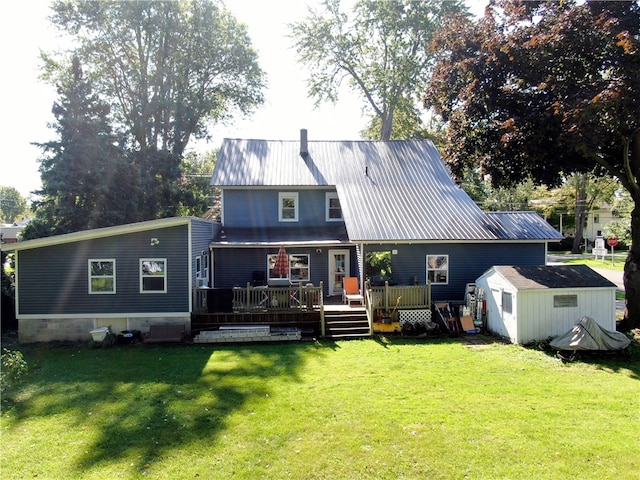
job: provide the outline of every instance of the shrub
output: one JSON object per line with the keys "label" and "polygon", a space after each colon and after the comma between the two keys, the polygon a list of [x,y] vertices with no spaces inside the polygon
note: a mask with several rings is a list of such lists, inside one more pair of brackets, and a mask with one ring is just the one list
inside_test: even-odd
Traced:
{"label": "shrub", "polygon": [[26,374],[28,370],[27,363],[24,359],[22,353],[18,351],[13,351],[3,347],[3,352],[0,358],[1,359],[0,382],[0,392],[4,392],[18,382],[22,376]]}

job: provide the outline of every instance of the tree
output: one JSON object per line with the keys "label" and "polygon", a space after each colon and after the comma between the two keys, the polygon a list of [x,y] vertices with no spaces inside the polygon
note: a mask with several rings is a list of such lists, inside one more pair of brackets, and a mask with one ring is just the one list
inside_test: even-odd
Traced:
{"label": "tree", "polygon": [[203,154],[198,154],[192,152],[184,156],[182,164],[184,190],[188,195],[182,208],[180,214],[201,217],[215,204],[214,193],[209,183],[217,158],[217,152],[210,152]]}
{"label": "tree", "polygon": [[[205,137],[207,122],[226,121],[235,110],[247,114],[263,102],[264,73],[259,67],[245,25],[238,23],[220,2],[207,0],[159,1],[114,1],[88,2],[77,0],[56,0],[53,5],[54,13],[51,20],[58,28],[74,36],[78,46],[74,52],[81,60],[99,95],[110,103],[115,119],[125,126],[134,148],[142,152],[162,150],[181,157],[191,137]],[[48,78],[55,78],[61,65],[49,55],[44,55]]]}
{"label": "tree", "polygon": [[350,87],[363,96],[379,123],[373,125],[382,141],[391,140],[394,126],[394,116],[398,113],[416,123],[419,118],[416,108],[419,92],[432,64],[433,55],[428,53],[427,48],[446,13],[463,11],[462,1],[443,2],[431,0],[359,0],[353,7],[351,18],[340,10],[340,0],[325,0],[323,13],[310,9],[306,19],[290,25],[290,36],[293,40],[301,62],[309,68],[308,84],[310,96],[315,97],[317,103],[337,100],[339,89],[344,79],[348,79]]}
{"label": "tree", "polygon": [[0,186],[0,221],[11,223],[21,216],[25,214],[27,210],[27,204],[26,200],[15,188],[11,187]]}
{"label": "tree", "polygon": [[[82,61],[87,77],[94,85],[96,93],[110,105],[114,124],[122,134],[134,171],[130,177],[136,181],[128,196],[137,200],[134,221],[178,215],[189,202],[191,193],[181,170],[183,154],[191,138],[205,137],[209,123],[226,121],[235,113],[247,114],[263,102],[264,73],[259,66],[245,26],[241,24],[217,0],[149,1],[115,1],[87,2],[79,0],[56,0],[53,5],[52,24],[74,37],[76,43],[71,52]],[[67,63],[63,55],[45,54],[45,78],[58,83]]]}
{"label": "tree", "polygon": [[43,150],[40,166],[42,189],[36,192],[42,198],[33,203],[36,217],[23,231],[23,238],[27,239],[72,232],[117,224],[133,216],[135,209],[130,202],[132,189],[129,183],[135,176],[112,132],[109,123],[109,107],[93,93],[91,85],[84,77],[78,57],[74,57],[71,67],[58,89],[60,97],[51,110],[56,118],[55,129],[59,138],[40,145]]}
{"label": "tree", "polygon": [[605,2],[527,2],[516,0],[496,0],[486,11],[484,18],[476,22],[457,17],[433,46],[442,54],[425,95],[425,105],[434,107],[448,124],[448,142],[443,154],[458,174],[468,165],[481,166],[495,184],[509,184],[527,175],[550,186],[558,185],[564,176],[575,173],[607,174],[617,179],[630,194],[634,204],[631,220],[632,245],[625,263],[626,314],[624,328],[640,327],[640,74],[640,7],[637,1]]}

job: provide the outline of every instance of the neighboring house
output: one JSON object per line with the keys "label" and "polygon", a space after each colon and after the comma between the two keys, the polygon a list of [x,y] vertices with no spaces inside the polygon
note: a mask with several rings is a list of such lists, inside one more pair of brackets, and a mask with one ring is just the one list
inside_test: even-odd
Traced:
{"label": "neighboring house", "polygon": [[294,282],[323,283],[326,295],[342,295],[342,277],[356,275],[364,285],[367,253],[383,251],[391,253],[392,282],[399,284],[431,283],[433,300],[457,300],[463,298],[466,286],[494,264],[545,265],[547,242],[559,240],[562,236],[535,212],[484,213],[455,183],[431,141],[307,141],[307,131],[302,130],[300,141],[281,141],[224,139],[210,184],[222,190],[221,230],[211,243],[213,259],[212,286],[226,288],[245,285],[261,275],[267,280],[281,276],[273,269],[279,247],[284,246],[289,254],[290,268],[287,276]]}
{"label": "neighboring house", "polygon": [[208,282],[209,244],[220,225],[194,218],[170,218],[127,225],[97,229],[3,245],[3,250],[16,253],[16,310],[20,342],[34,342],[58,340],[87,340],[92,329],[109,325],[115,333],[126,330],[148,331],[150,324],[184,324],[189,333],[194,287]]}
{"label": "neighboring house", "polygon": [[21,236],[21,233],[25,226],[29,223],[30,219],[24,217],[21,221],[10,224],[6,224],[0,225],[0,244],[13,243],[18,242]]}
{"label": "neighboring house", "polygon": [[486,305],[487,327],[491,332],[509,339],[512,343],[521,344],[543,340],[563,334],[568,331],[584,316],[588,316],[596,320],[602,328],[612,331],[616,330],[615,309],[615,299],[616,285],[585,265],[563,265],[559,266],[495,266],[489,269],[476,280],[476,287],[483,290]]}
{"label": "neighboring house", "polygon": [[594,244],[596,237],[600,237],[604,235],[604,227],[608,224],[622,219],[614,213],[613,208],[609,205],[602,205],[601,207],[595,208],[588,212],[587,217],[586,225],[583,233],[583,237],[591,242],[591,246]]}

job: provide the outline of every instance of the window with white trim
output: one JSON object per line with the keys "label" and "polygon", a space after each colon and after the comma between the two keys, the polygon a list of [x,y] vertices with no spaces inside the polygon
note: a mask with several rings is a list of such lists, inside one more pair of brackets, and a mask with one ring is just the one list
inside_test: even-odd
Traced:
{"label": "window with white trim", "polygon": [[284,222],[298,222],[299,201],[298,192],[279,192],[279,207],[278,211],[279,217],[279,221]]}
{"label": "window with white trim", "polygon": [[427,255],[427,279],[432,284],[448,284],[449,272],[449,255]]}
{"label": "window with white trim", "polygon": [[150,258],[148,259],[140,259],[140,293],[167,293],[167,259]]}
{"label": "window with white trim", "polygon": [[[310,255],[306,254],[288,254],[289,264],[288,275],[286,276],[292,283],[307,282],[310,280]],[[278,279],[282,277],[274,270],[277,254],[271,254],[267,256],[267,266],[269,279]]]}
{"label": "window with white trim", "polygon": [[88,274],[89,278],[88,285],[88,294],[116,294],[116,259],[88,259]]}
{"label": "window with white trim", "polygon": [[337,193],[333,192],[326,192],[326,221],[330,222],[333,221],[342,221],[343,217],[340,202]]}

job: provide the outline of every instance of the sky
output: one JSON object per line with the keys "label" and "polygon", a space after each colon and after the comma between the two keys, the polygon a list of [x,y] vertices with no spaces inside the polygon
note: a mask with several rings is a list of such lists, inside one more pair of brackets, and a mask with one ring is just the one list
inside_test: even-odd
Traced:
{"label": "sky", "polygon": [[[287,24],[298,21],[306,16],[308,6],[316,8],[319,0],[226,0],[225,3],[238,20],[246,24],[261,66],[267,75],[268,88],[265,92],[265,104],[248,119],[237,118],[232,125],[215,127],[210,130],[212,138],[209,143],[199,142],[191,148],[201,151],[212,150],[219,147],[223,138],[297,139],[301,128],[307,128],[309,140],[358,139],[360,131],[365,128],[368,117],[362,115],[363,100],[344,88],[336,104],[324,103],[317,108],[307,94],[305,72],[296,60],[296,55],[287,36]],[[38,79],[39,50],[50,51],[60,47],[62,40],[47,20],[50,2],[45,0],[4,2],[2,25],[0,29],[0,63],[3,67],[3,74],[0,78],[0,96],[2,108],[0,118],[0,139],[3,145],[0,160],[0,186],[15,187],[25,198],[30,198],[32,192],[40,187],[39,158],[41,151],[33,142],[45,142],[55,138],[55,133],[46,126],[54,121],[51,109],[57,97],[55,88]],[[466,0],[474,13],[481,14],[487,0]]]}

